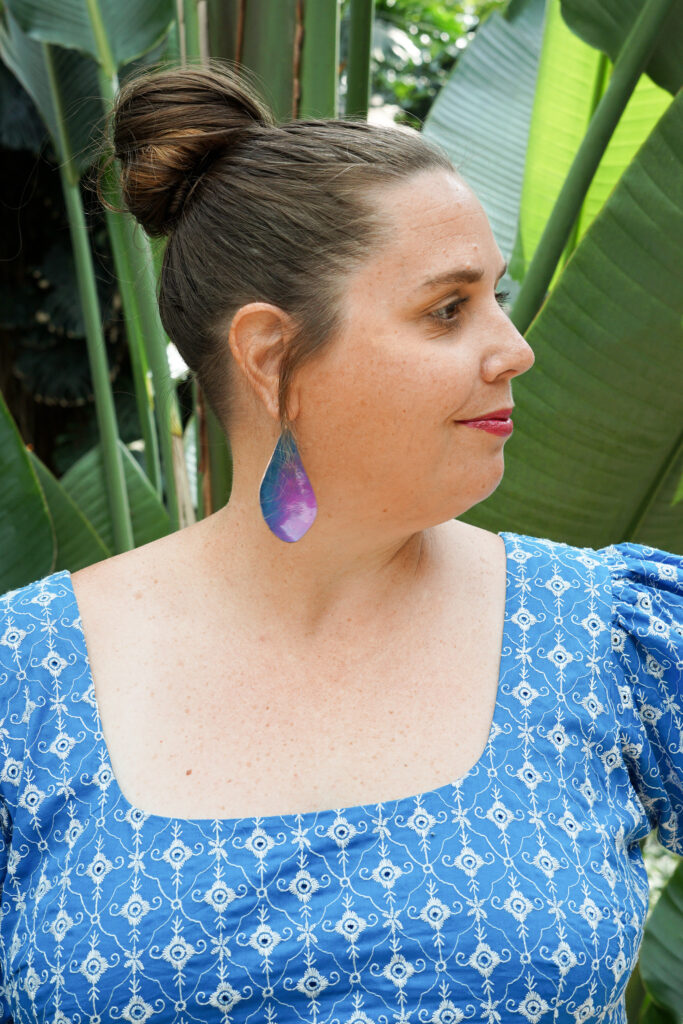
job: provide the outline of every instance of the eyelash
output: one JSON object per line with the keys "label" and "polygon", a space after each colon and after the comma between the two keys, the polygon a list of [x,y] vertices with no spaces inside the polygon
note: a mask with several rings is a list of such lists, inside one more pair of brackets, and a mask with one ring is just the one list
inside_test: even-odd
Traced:
{"label": "eyelash", "polygon": [[[436,315],[455,306],[457,312],[459,307],[468,301],[468,297],[459,299],[453,300],[445,306],[438,309],[429,314],[438,324],[451,328],[458,326],[460,317],[459,314],[450,319],[445,319]],[[501,291],[494,294],[501,308],[506,309],[506,301],[509,297],[509,291]]]}

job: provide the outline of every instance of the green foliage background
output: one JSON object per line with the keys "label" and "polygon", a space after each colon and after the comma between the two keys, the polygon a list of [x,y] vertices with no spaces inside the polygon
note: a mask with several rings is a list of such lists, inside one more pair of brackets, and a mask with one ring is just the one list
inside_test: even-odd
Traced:
{"label": "green foliage background", "polygon": [[[430,107],[468,41],[472,39],[477,29],[494,10],[505,10],[508,0],[476,0],[470,3],[424,2],[417,0],[375,0],[375,30],[371,55],[372,93],[386,103],[398,105],[401,109],[394,120],[420,130]],[[350,0],[343,0],[341,7],[342,22],[341,43],[342,64],[345,58],[346,32]],[[405,46],[413,55],[406,56]],[[419,51],[419,55],[412,52],[414,47]]]}

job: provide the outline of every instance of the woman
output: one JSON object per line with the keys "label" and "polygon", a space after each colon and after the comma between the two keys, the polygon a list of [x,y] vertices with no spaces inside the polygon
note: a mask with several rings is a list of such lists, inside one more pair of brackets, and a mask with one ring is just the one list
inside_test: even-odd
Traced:
{"label": "woman", "polygon": [[191,527],[72,574],[64,569],[4,595],[0,667],[3,707],[0,787],[5,861],[0,938],[5,1020],[294,1022],[625,1021],[623,992],[638,955],[649,890],[638,842],[654,828],[663,846],[683,854],[683,557],[629,542],[592,550],[532,536],[476,529],[457,518],[491,494],[502,479],[514,377],[532,368],[533,353],[500,306],[504,262],[480,203],[443,154],[417,133],[347,121],[276,122],[254,91],[228,67],[213,66],[142,74],[125,82],[113,111],[114,152],[121,162],[126,205],[151,235],[169,234],[158,298],[164,327],[197,377],[231,440],[235,473],[229,504]]}

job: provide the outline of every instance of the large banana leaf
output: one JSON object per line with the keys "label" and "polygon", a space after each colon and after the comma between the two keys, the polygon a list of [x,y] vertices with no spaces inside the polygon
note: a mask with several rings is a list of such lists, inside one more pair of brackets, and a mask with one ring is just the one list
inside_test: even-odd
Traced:
{"label": "large banana leaf", "polygon": [[[557,0],[552,0],[548,6],[533,114],[529,134],[516,249],[512,272],[519,280],[523,279],[595,108],[607,85],[612,66],[608,59],[580,40],[564,23]],[[566,256],[570,253],[594,219],[615,186],[621,174],[671,101],[669,94],[659,88],[646,76],[641,77],[612,136],[582,204]],[[551,287],[563,267],[559,263]]]}
{"label": "large banana leaf", "polygon": [[[683,936],[680,929],[683,918],[683,860],[681,860],[659,897],[646,925],[639,961],[640,975],[648,997],[656,1001],[669,1012],[666,1020],[677,1023],[683,1021]],[[649,1023],[655,1020],[654,1013],[648,1013],[649,1006],[645,1006],[645,1020]]]}
{"label": "large banana leaf", "polygon": [[0,32],[0,48],[3,58],[22,81],[27,91],[46,106],[40,110],[51,130],[55,131],[52,139],[59,161],[59,169],[73,249],[79,295],[84,318],[86,345],[92,380],[103,454],[107,494],[116,542],[115,549],[120,551],[130,549],[133,540],[128,499],[118,441],[118,429],[104,343],[101,311],[99,307],[93,260],[79,185],[81,154],[73,150],[73,136],[67,131],[66,110],[71,105],[73,83],[69,74],[70,54],[62,48],[28,38],[10,12],[5,10],[6,23]]}
{"label": "large banana leaf", "polygon": [[[430,110],[423,131],[446,151],[483,204],[498,244],[511,265],[506,285],[514,298],[517,288],[513,281],[522,281],[592,115],[607,85],[611,66],[606,58],[576,36],[561,19],[560,0],[548,0],[547,5],[532,0],[510,20],[492,13],[464,52]],[[598,212],[626,166],[670,102],[670,97],[642,76],[609,143],[581,207],[567,257]]]}
{"label": "large banana leaf", "polygon": [[72,572],[113,555],[114,551],[105,544],[83,512],[72,499],[67,491],[34,453],[30,453],[30,459],[43,491],[48,508],[54,532],[56,559],[49,569],[44,569],[36,575],[44,575],[64,569],[68,569]]}
{"label": "large banana leaf", "polygon": [[[60,84],[60,110],[56,112],[48,71],[42,46],[23,32],[20,23],[7,7],[5,11],[6,27],[0,22],[0,56],[30,95],[47,127],[61,160],[70,159],[77,175],[81,176],[93,161],[96,140],[93,136],[92,127],[102,117],[102,104],[96,63],[72,49],[52,47],[52,55],[56,77]],[[66,140],[66,147],[60,146],[60,139]]]}
{"label": "large banana leaf", "polygon": [[[512,252],[518,226],[518,214],[524,175],[525,158],[543,33],[545,0],[531,0],[526,5],[516,4],[509,18],[493,11],[458,60],[454,71],[432,105],[422,129],[424,136],[432,140],[446,152],[464,178],[475,190],[486,211],[501,250],[506,257]],[[506,280],[504,285],[514,291],[512,280]]]}
{"label": "large banana leaf", "polygon": [[[74,463],[60,479],[58,483],[85,517],[101,542],[112,553],[116,550],[111,519],[107,502],[101,446],[98,444]],[[136,548],[170,533],[170,520],[167,512],[152,485],[127,447],[119,441],[131,511],[131,520]],[[80,563],[81,556],[79,552],[74,554]]]}
{"label": "large banana leaf", "polygon": [[[641,10],[645,5],[646,0],[561,0],[563,16],[573,31],[589,44],[605,52],[614,60]],[[683,0],[673,0],[656,45],[645,69],[646,73],[660,86],[675,94],[683,83]]]}
{"label": "large banana leaf", "polygon": [[[5,0],[5,6],[12,11],[23,31],[36,40],[56,44],[76,50],[98,62],[102,61],[102,49],[97,45],[96,32],[100,41],[105,41],[116,68],[136,59],[160,42],[168,31],[175,18],[175,5],[172,0]],[[101,104],[99,87],[93,93]]]}
{"label": "large banana leaf", "polygon": [[45,496],[32,466],[27,449],[3,397],[0,392],[0,479],[3,483],[0,492],[0,593],[23,585],[30,579],[36,579],[53,570],[54,534]]}
{"label": "large banana leaf", "polygon": [[[84,110],[80,102],[77,109],[89,118],[80,123],[89,138],[103,125],[104,113],[115,93],[120,69],[125,72],[141,54],[159,44],[175,17],[172,2],[153,0],[135,6],[135,13],[127,19],[129,4],[111,0],[73,0],[65,6],[52,0],[9,0],[7,39],[18,49],[37,55],[30,69],[40,76],[41,70],[38,54],[44,56],[46,67],[42,74],[49,87],[34,90],[55,110],[50,127],[58,130],[54,140],[61,159],[60,167],[73,187],[66,196],[72,234],[83,235],[80,194],[76,187],[83,168],[92,162],[92,152],[79,153],[80,160],[72,160],[71,137],[62,130],[64,108],[68,105],[57,59],[63,59],[66,46],[90,55],[82,58],[97,69],[96,84],[78,99],[97,97],[97,110]],[[181,420],[175,392],[167,387],[168,368],[166,345],[168,340],[160,323],[148,240],[143,233],[136,240],[131,216],[125,215],[114,226],[114,214],[104,213],[112,233],[112,248],[122,289],[130,344],[137,347],[132,358],[138,408],[147,444],[146,458],[151,478],[160,485],[153,431],[151,399],[147,386],[146,367],[150,366],[157,401],[153,407],[160,425],[159,434],[168,504],[175,529],[195,520],[192,502],[188,492],[178,424]],[[83,309],[90,314],[89,349],[109,484],[112,488],[111,513],[117,535],[117,550],[127,549],[132,540],[127,504],[120,494],[124,474],[113,439],[112,411],[104,381],[99,382],[95,367],[101,344],[94,334],[100,318],[85,300]],[[27,62],[10,54],[12,69],[31,93],[33,87]],[[87,237],[73,246],[90,260]],[[114,172],[107,174],[113,190],[109,198],[119,202]],[[134,294],[128,284],[134,275],[139,287]]]}
{"label": "large banana leaf", "polygon": [[467,517],[472,522],[495,529],[504,521],[509,529],[595,547],[626,539],[675,551],[683,549],[683,504],[673,501],[683,474],[683,338],[681,330],[683,243],[683,92],[679,94],[664,113],[575,250],[557,284],[526,335],[537,356],[533,368],[513,383],[515,433],[506,444],[506,473],[497,491]]}
{"label": "large banana leaf", "polygon": [[[0,476],[4,484],[0,491],[0,594],[65,567],[73,571],[111,556],[115,551],[113,532],[107,502],[101,451],[98,445],[76,462],[58,481],[36,455],[27,449],[3,398],[0,393]],[[131,517],[136,547],[170,533],[169,517],[154,489],[127,448],[119,441],[127,488],[131,503]]]}

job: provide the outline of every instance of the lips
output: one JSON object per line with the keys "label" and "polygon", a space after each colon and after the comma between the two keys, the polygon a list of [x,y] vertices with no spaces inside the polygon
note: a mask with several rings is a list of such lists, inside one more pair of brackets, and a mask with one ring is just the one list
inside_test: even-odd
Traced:
{"label": "lips", "polygon": [[471,419],[466,419],[458,421],[463,423],[474,422],[489,420],[505,420],[509,418],[512,411],[512,407],[496,410]]}

